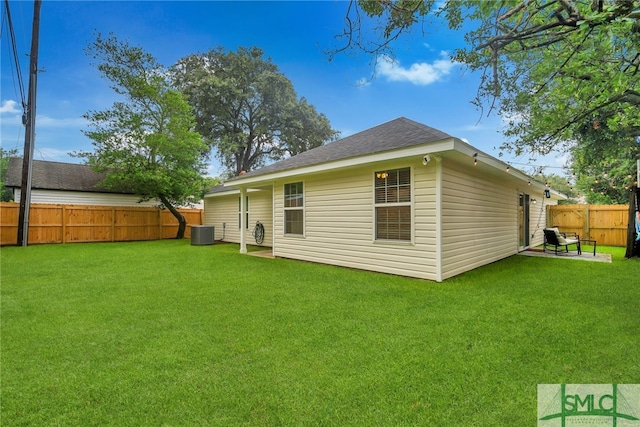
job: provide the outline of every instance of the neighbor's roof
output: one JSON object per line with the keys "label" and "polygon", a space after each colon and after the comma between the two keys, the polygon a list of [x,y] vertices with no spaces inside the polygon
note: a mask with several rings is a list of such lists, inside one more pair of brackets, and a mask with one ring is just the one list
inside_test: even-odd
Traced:
{"label": "neighbor's roof", "polygon": [[232,179],[227,182],[231,183],[236,179],[241,179],[310,166],[340,160],[408,147],[448,139],[453,137],[441,131],[403,117],[396,119],[333,142],[304,152],[292,157]]}
{"label": "neighbor's roof", "polygon": [[[129,192],[123,192],[103,188],[98,184],[103,180],[105,176],[92,170],[88,165],[46,161],[37,160],[33,160],[32,173],[32,183],[31,188],[36,189],[93,192],[122,193],[129,194]],[[9,159],[8,167],[5,182],[5,186],[10,187],[20,188],[22,180],[22,158],[14,158]]]}

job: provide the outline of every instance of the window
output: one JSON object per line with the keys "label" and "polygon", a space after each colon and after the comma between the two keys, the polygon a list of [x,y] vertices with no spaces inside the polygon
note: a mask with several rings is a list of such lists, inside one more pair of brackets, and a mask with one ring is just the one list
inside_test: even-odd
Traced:
{"label": "window", "polygon": [[375,172],[374,180],[375,180],[374,200],[375,206],[375,238],[378,240],[388,240],[411,241],[411,172],[410,168],[404,168],[391,170]]}
{"label": "window", "polygon": [[[245,211],[246,219],[245,228],[249,230],[249,196],[246,196],[245,202],[245,206],[246,212]],[[240,230],[241,226],[241,199],[239,196],[238,201],[238,227]]]}
{"label": "window", "polygon": [[304,225],[304,207],[303,184],[302,182],[285,184],[284,189],[284,210],[285,234],[292,234],[303,235]]}

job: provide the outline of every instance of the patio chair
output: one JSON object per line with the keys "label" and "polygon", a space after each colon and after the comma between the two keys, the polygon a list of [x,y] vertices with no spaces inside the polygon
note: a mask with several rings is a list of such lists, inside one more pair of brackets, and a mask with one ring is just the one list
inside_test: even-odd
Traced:
{"label": "patio chair", "polygon": [[580,240],[580,237],[578,233],[572,232],[563,232],[559,231],[560,227],[556,225],[552,225],[551,227],[547,227],[551,229],[556,229],[562,237],[566,238],[569,237],[572,239],[575,239]]}
{"label": "patio chair", "polygon": [[554,246],[556,256],[558,253],[558,247],[564,246],[567,253],[569,252],[568,246],[574,244],[576,245],[578,254],[581,254],[581,247],[579,238],[567,238],[561,234],[557,228],[544,228],[544,238],[543,251],[546,251],[546,246]]}

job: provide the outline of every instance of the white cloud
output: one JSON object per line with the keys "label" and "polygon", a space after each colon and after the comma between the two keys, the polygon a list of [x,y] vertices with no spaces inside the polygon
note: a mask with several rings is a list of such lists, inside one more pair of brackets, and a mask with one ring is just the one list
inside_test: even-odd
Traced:
{"label": "white cloud", "polygon": [[[36,128],[44,127],[47,128],[82,128],[87,126],[87,120],[82,117],[58,118],[54,118],[44,114],[38,114],[36,118]],[[0,106],[0,113],[6,116],[3,119],[3,125],[17,126],[16,125],[24,126],[22,122],[22,111],[17,108],[18,104],[16,101],[10,100],[4,100]]]}
{"label": "white cloud", "polygon": [[413,64],[408,68],[402,67],[399,61],[395,61],[388,56],[384,55],[379,58],[377,68],[377,73],[390,81],[407,82],[417,85],[428,85],[439,81],[450,73],[451,69],[455,67],[457,63],[449,59],[447,52],[440,52],[441,59],[436,60],[431,63],[422,62]]}
{"label": "white cloud", "polygon": [[8,114],[4,115],[2,118],[2,127],[5,128],[24,127],[21,114],[17,114],[13,113],[12,115]]}
{"label": "white cloud", "polygon": [[503,126],[511,126],[523,122],[527,120],[525,113],[509,112],[511,113],[506,113],[501,115],[502,122]]}
{"label": "white cloud", "polygon": [[370,85],[371,84],[371,80],[369,78],[363,77],[356,81],[356,86],[361,87],[365,87]]}
{"label": "white cloud", "polygon": [[206,176],[213,177],[220,177],[224,172],[224,170],[217,160],[213,160],[208,166],[206,170]]}
{"label": "white cloud", "polygon": [[436,2],[434,10],[437,12],[439,12],[441,11],[446,7],[447,1],[445,0],[440,0]]}
{"label": "white cloud", "polygon": [[558,155],[554,158],[555,164],[556,164],[562,167],[566,167],[570,162],[571,158],[570,154],[566,153],[562,153]]}
{"label": "white cloud", "polygon": [[36,145],[34,152],[34,159],[40,160],[53,161],[60,161],[65,162],[78,163],[83,161],[83,159],[72,158],[69,154],[70,149],[67,151],[55,148],[40,148]]}
{"label": "white cloud", "polygon": [[458,130],[466,132],[470,132],[483,131],[492,130],[493,128],[489,126],[481,124],[472,124],[468,125],[464,125],[456,129]]}
{"label": "white cloud", "polygon": [[17,108],[18,103],[16,101],[12,100],[5,100],[0,107],[0,113],[5,114],[3,113],[15,114],[22,113],[20,112],[22,111]]}
{"label": "white cloud", "polygon": [[36,119],[36,126],[39,126],[53,128],[80,128],[85,127],[87,124],[87,120],[81,117],[73,118],[65,118],[59,119],[50,117],[46,115],[38,115]]}

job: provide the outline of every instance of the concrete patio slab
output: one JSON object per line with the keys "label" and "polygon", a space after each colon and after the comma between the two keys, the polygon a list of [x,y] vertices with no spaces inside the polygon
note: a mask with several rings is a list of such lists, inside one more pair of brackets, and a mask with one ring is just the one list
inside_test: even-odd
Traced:
{"label": "concrete patio slab", "polygon": [[266,250],[256,251],[251,252],[247,252],[247,255],[264,258],[275,259],[275,258],[271,249]]}
{"label": "concrete patio slab", "polygon": [[553,258],[560,259],[558,258],[595,262],[605,262],[612,263],[611,254],[596,254],[595,257],[592,251],[582,251],[582,254],[578,254],[577,251],[561,252],[559,251],[556,256],[555,252],[549,251],[543,252],[542,250],[534,249],[529,249],[518,253],[518,255],[537,257]]}

